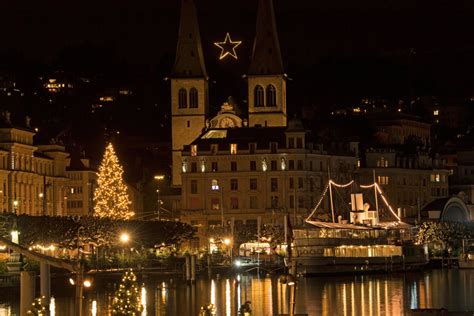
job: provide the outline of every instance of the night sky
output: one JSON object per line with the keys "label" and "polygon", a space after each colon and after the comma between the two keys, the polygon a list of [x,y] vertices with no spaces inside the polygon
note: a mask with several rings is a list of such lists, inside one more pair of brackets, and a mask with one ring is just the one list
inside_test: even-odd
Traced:
{"label": "night sky", "polygon": [[[408,93],[410,80],[414,80],[419,94],[433,94],[463,97],[473,94],[474,46],[473,39],[474,1],[424,1],[402,0],[395,1],[343,0],[328,1],[298,0],[294,1],[274,0],[282,53],[288,75],[301,90],[317,85],[320,96],[339,97],[369,94],[375,95],[402,96]],[[25,60],[86,70],[93,69],[112,62],[133,67],[137,66],[150,68],[165,76],[169,73],[174,55],[179,18],[179,0],[132,1],[114,1],[108,0],[71,2],[67,1],[45,0],[41,1],[2,1],[0,5],[1,54],[4,65],[13,56],[23,56]],[[238,78],[247,70],[253,40],[257,2],[253,0],[226,1],[208,0],[196,0],[206,61],[211,78],[218,86],[221,81],[219,99],[231,92],[229,77]],[[244,41],[237,51],[240,58],[236,61],[217,62],[219,51],[212,43],[223,39],[227,31],[235,39]]]}

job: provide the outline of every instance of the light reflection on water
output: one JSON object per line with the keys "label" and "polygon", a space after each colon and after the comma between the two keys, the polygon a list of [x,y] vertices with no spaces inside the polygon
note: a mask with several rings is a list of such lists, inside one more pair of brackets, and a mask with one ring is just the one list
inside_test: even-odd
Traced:
{"label": "light reflection on water", "polygon": [[[365,315],[369,316],[392,315],[403,315],[408,309],[419,308],[445,308],[455,311],[474,311],[474,302],[471,298],[474,294],[474,270],[435,270],[430,272],[411,274],[320,277],[314,278],[300,278],[297,287],[296,313],[306,313],[310,315]],[[239,276],[235,278],[200,279],[193,285],[187,285],[180,280],[152,281],[146,280],[145,287],[141,287],[141,300],[145,308],[141,316],[190,315],[197,315],[201,305],[212,303],[216,305],[217,315],[236,315],[238,308],[247,301],[251,301],[253,315],[272,315],[289,313],[289,287],[278,282],[278,278],[253,278],[249,276]],[[86,293],[85,309],[88,315],[109,315],[114,288],[109,284],[94,292]],[[54,289],[56,315],[69,315],[73,310],[73,297],[61,297],[61,289]],[[18,299],[5,299],[0,289],[0,316],[18,315],[19,305]]]}

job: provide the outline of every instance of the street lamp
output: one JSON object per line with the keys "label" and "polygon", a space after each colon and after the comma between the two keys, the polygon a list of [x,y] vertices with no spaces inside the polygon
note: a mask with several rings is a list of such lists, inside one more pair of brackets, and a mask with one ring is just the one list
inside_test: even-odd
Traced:
{"label": "street lamp", "polygon": [[128,242],[130,238],[129,234],[125,232],[121,234],[120,237],[120,241],[125,244],[128,243]]}

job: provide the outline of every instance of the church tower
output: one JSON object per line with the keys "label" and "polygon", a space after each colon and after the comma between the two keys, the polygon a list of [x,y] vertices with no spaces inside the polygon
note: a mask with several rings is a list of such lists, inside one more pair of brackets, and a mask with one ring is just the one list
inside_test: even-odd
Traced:
{"label": "church tower", "polygon": [[259,0],[258,7],[255,39],[253,47],[251,62],[248,73],[248,94],[249,116],[249,126],[287,126],[286,85],[286,75],[284,71],[277,31],[272,0]]}
{"label": "church tower", "polygon": [[188,145],[199,136],[205,126],[205,122],[208,111],[208,78],[205,66],[198,23],[196,8],[193,0],[182,0],[180,21],[176,55],[174,66],[172,71],[171,80],[172,148],[172,184],[176,186],[181,186],[181,168],[182,164],[181,153],[184,145]]}

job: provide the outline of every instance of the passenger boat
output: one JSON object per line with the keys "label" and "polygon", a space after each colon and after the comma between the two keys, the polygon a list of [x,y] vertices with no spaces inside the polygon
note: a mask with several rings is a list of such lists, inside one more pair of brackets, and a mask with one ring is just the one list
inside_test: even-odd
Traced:
{"label": "passenger boat", "polygon": [[[316,206],[306,220],[303,226],[293,228],[292,259],[296,262],[298,273],[306,275],[337,273],[359,273],[389,271],[402,271],[420,268],[428,263],[428,248],[424,245],[418,245],[413,242],[413,227],[403,222],[393,210],[377,183],[360,187],[366,189],[374,188],[376,210],[369,210],[370,205],[363,202],[363,195],[359,193],[351,194],[351,207],[348,215],[338,211],[339,216],[336,223],[332,199],[332,186],[343,188],[353,185],[353,181],[344,185],[339,185],[330,180],[328,185],[323,194],[330,191],[332,222],[328,222],[312,219],[322,200]],[[394,219],[387,221],[380,221],[378,211],[378,199],[379,195]]]}

